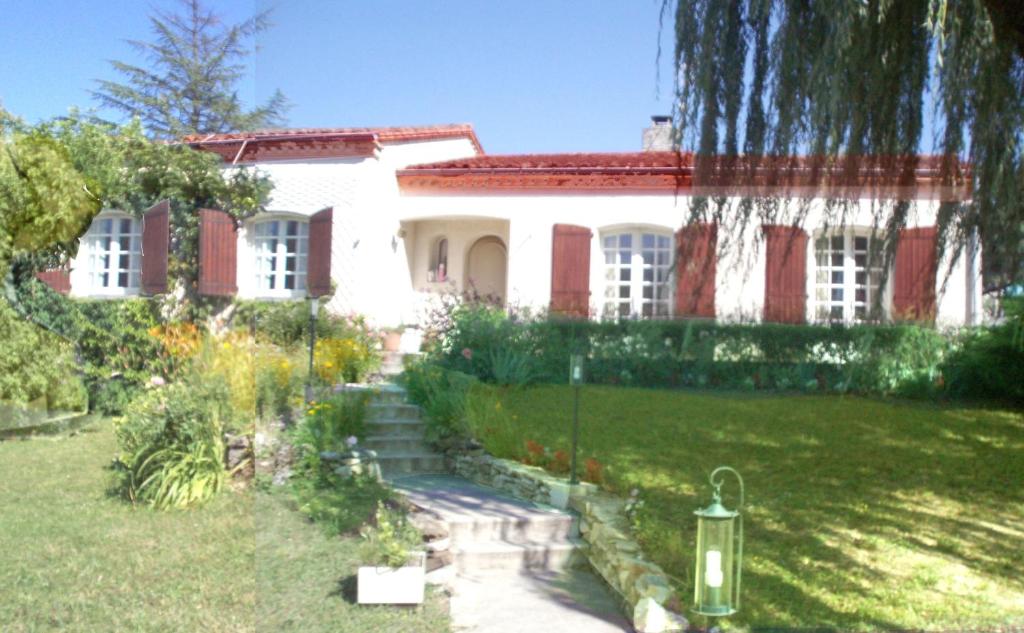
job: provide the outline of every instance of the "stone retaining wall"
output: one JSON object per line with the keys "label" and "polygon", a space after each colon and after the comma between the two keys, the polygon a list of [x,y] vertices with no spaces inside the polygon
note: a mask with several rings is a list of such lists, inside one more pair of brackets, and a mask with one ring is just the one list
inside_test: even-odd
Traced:
{"label": "stone retaining wall", "polygon": [[625,502],[600,490],[597,486],[586,482],[571,487],[566,479],[553,476],[542,469],[491,456],[480,450],[448,453],[445,461],[452,472],[478,483],[490,486],[520,498],[560,508],[573,510],[580,514],[580,533],[588,546],[585,553],[592,566],[619,595],[632,615],[633,625],[639,633],[661,633],[686,630],[687,620],[672,610],[678,603],[667,576],[659,566],[644,559],[639,546],[629,535],[629,524],[625,512]]}

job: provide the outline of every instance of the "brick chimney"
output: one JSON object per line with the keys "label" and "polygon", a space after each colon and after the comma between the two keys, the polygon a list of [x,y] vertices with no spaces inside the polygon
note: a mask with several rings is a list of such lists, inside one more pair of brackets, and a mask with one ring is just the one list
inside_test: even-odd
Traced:
{"label": "brick chimney", "polygon": [[668,115],[655,115],[651,117],[652,122],[651,126],[643,130],[642,139],[642,147],[643,151],[671,151],[675,149],[675,139],[674,128],[672,124],[672,117]]}

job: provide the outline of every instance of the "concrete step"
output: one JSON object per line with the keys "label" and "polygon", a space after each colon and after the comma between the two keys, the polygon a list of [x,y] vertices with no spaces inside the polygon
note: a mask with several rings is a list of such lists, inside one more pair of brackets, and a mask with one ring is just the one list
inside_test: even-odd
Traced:
{"label": "concrete step", "polygon": [[473,573],[483,571],[514,571],[531,570],[558,571],[567,569],[579,563],[582,559],[577,542],[573,541],[548,543],[544,542],[524,543],[512,543],[501,541],[486,541],[461,544],[457,547],[453,546],[454,562],[458,573]]}
{"label": "concrete step", "polygon": [[378,460],[383,476],[390,477],[401,475],[432,473],[444,473],[445,469],[443,457],[437,454],[426,452],[416,452],[414,453],[402,453],[378,454]]}
{"label": "concrete step", "polygon": [[396,453],[420,453],[431,452],[424,440],[423,433],[414,435],[387,434],[367,436],[362,443],[362,447],[374,450],[379,454]]}
{"label": "concrete step", "polygon": [[367,406],[367,421],[384,420],[421,420],[421,415],[420,408],[416,405],[401,403],[383,403],[373,402]]}
{"label": "concrete step", "polygon": [[411,438],[422,438],[425,433],[425,424],[421,421],[417,420],[397,419],[378,419],[366,421],[367,433],[368,436],[377,436],[388,435],[401,436]]}
{"label": "concrete step", "polygon": [[544,543],[562,543],[567,542],[576,535],[573,517],[567,514],[557,513],[546,515],[532,513],[526,516],[486,517],[459,518],[451,517],[446,520],[453,545],[460,546],[464,544],[498,541],[513,544]]}

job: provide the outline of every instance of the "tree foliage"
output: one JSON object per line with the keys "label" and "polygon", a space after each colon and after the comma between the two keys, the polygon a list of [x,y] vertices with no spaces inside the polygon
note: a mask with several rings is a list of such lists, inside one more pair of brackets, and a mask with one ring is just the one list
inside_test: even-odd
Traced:
{"label": "tree foliage", "polygon": [[149,62],[147,66],[118,61],[110,62],[124,81],[99,80],[94,96],[101,104],[140,120],[151,134],[159,138],[179,138],[185,135],[242,131],[282,124],[287,106],[286,98],[278,90],[266,102],[252,110],[245,110],[239,97],[237,85],[245,73],[244,61],[252,52],[248,42],[269,27],[269,12],[262,12],[238,24],[225,24],[221,16],[205,8],[199,0],[181,0],[183,14],[156,11],[150,19],[154,41],[129,40],[129,44]]}
{"label": "tree foliage", "polygon": [[[986,284],[995,288],[1024,280],[1024,16],[1024,12],[1001,0],[664,0],[662,19],[674,12],[678,118],[683,144],[696,149],[697,175],[707,179],[725,172],[767,165],[783,173],[797,164],[777,159],[809,154],[827,161],[841,156],[847,169],[884,156],[887,168],[902,183],[912,183],[922,151],[933,145],[941,154],[940,169],[943,185],[969,184],[973,198],[964,202],[944,202],[938,210],[939,245],[956,258],[976,233],[983,243]],[[891,258],[896,230],[905,225],[913,207],[913,200],[877,200],[876,225],[886,229]],[[743,200],[735,217],[742,227],[753,225],[755,217],[777,217],[780,201],[764,198]],[[826,203],[828,221],[842,224],[850,200],[832,199]],[[722,219],[724,199],[702,201],[694,207],[694,215],[711,213]],[[809,208],[804,203],[789,220],[796,222]],[[744,158],[722,161],[721,156]]]}
{"label": "tree foliage", "polygon": [[0,279],[5,278],[13,257],[39,251],[73,252],[75,240],[88,226],[93,215],[99,211],[101,201],[97,194],[95,183],[76,166],[68,150],[54,135],[41,128],[27,128],[4,111],[0,109]]}

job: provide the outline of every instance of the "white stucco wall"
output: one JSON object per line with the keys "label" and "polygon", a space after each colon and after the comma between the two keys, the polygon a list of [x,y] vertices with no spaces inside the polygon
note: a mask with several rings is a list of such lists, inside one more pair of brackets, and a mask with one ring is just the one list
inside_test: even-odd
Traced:
{"label": "white stucco wall", "polygon": [[[600,238],[605,233],[632,227],[673,234],[688,216],[691,200],[688,196],[595,194],[535,195],[512,193],[504,195],[407,195],[403,198],[402,217],[407,222],[427,218],[460,216],[508,221],[508,301],[513,305],[543,308],[549,304],[550,292],[552,226],[558,222],[589,227],[594,233],[591,248],[591,306],[599,314],[604,296],[604,259]],[[760,320],[763,307],[766,263],[764,241],[759,221],[753,220],[743,231],[736,230],[737,222],[725,221],[718,230],[719,258],[716,279],[716,311],[719,319],[739,321]],[[968,324],[968,267],[963,257],[950,269],[948,258],[941,262],[937,280],[938,300],[937,323],[941,326]],[[839,218],[829,217],[819,203],[811,206],[802,225],[808,231],[807,270],[808,321],[814,319],[814,235],[822,226],[839,224]],[[872,201],[862,200],[845,214],[842,221],[845,225],[870,229],[873,220]],[[934,225],[937,202],[922,201],[915,205],[908,223],[909,227]],[[974,291],[975,305],[980,305],[981,290],[980,275],[975,273]],[[886,302],[891,304],[891,274],[886,293]],[[976,256],[974,271],[980,271],[980,256]],[[417,249],[429,242],[416,238]],[[776,221],[782,225],[792,220]]]}
{"label": "white stucco wall", "polygon": [[355,313],[367,315],[378,326],[392,326],[414,320],[416,311],[408,307],[413,286],[403,239],[399,237],[401,210],[395,170],[414,164],[472,156],[477,151],[467,138],[383,144],[373,157],[297,160],[265,162],[252,165],[272,178],[274,189],[265,214],[242,224],[238,251],[239,298],[265,298],[255,288],[254,260],[249,235],[251,223],[272,216],[295,214],[307,217],[326,207],[333,207],[332,248],[332,275],[338,288],[326,308],[340,314]]}

